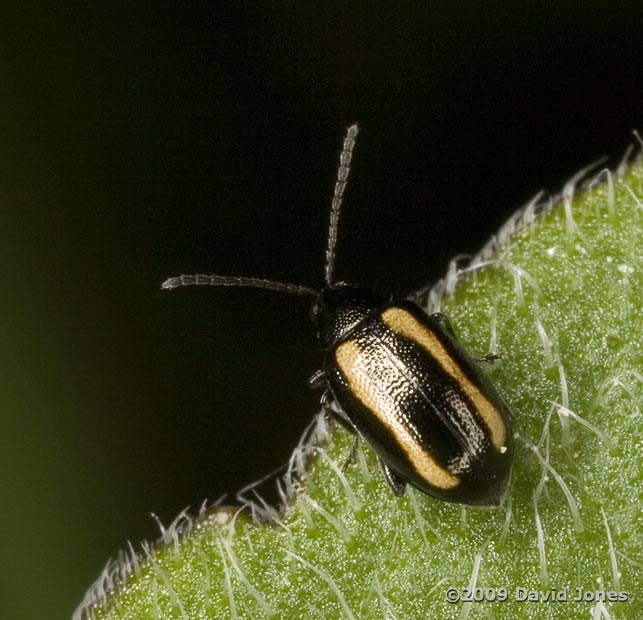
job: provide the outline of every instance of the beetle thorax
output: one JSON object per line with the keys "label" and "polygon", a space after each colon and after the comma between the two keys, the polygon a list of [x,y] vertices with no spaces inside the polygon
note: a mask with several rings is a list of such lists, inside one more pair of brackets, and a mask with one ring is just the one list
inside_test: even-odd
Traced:
{"label": "beetle thorax", "polygon": [[374,312],[385,302],[386,298],[372,291],[357,288],[347,283],[341,282],[323,290],[316,301],[313,311],[316,324],[319,344],[324,348],[328,348],[349,332],[358,324]]}

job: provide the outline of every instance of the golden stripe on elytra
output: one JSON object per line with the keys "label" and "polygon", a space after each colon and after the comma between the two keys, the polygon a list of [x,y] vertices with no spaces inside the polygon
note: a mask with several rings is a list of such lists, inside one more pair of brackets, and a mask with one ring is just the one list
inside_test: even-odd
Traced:
{"label": "golden stripe on elytra", "polygon": [[497,409],[471,381],[463,372],[436,336],[407,311],[402,309],[393,307],[386,310],[382,314],[382,319],[385,324],[396,333],[408,338],[424,348],[432,357],[438,361],[445,372],[451,376],[471,401],[483,420],[489,431],[491,442],[499,452],[504,452],[506,448],[506,429],[504,421]]}
{"label": "golden stripe on elytra", "polygon": [[460,479],[438,465],[436,461],[417,443],[412,435],[397,417],[387,416],[385,412],[381,410],[381,403],[370,388],[369,381],[364,381],[364,375],[360,370],[365,366],[364,354],[357,343],[349,340],[340,344],[335,351],[335,359],[347,382],[352,395],[359,399],[377,418],[390,432],[406,455],[412,465],[421,477],[434,487],[446,490],[455,488],[459,485]]}

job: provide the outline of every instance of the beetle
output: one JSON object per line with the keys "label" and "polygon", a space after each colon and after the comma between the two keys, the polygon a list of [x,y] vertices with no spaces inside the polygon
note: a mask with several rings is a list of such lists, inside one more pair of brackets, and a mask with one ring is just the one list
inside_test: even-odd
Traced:
{"label": "beetle", "polygon": [[333,278],[339,218],[358,128],[354,125],[348,128],[343,144],[332,202],[325,260],[324,284],[321,290],[258,278],[198,274],[173,277],[162,283],[163,290],[195,285],[251,287],[313,297],[312,317],[316,325],[318,343],[325,352],[324,367],[310,378],[310,386],[325,388],[321,400],[325,412],[354,435],[353,452],[358,438],[363,438],[376,454],[388,484],[395,495],[402,496],[408,483],[428,495],[449,502],[482,506],[498,505],[504,493],[513,458],[511,412],[489,380],[458,342],[446,317],[439,313],[429,315],[414,301],[390,297]]}

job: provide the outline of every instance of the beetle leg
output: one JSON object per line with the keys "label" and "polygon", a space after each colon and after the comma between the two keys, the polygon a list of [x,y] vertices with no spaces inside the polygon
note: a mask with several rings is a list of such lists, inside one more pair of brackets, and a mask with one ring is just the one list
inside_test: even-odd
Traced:
{"label": "beetle leg", "polygon": [[326,376],[324,371],[321,369],[313,373],[313,375],[309,378],[308,383],[309,388],[314,389],[323,387],[326,383]]}
{"label": "beetle leg", "polygon": [[409,293],[406,297],[406,299],[420,306],[423,306],[423,298],[426,294],[425,289],[421,291],[416,291]]}
{"label": "beetle leg", "polygon": [[488,353],[480,358],[479,357],[479,361],[483,361],[492,364],[496,361],[501,358],[501,354],[493,351]]}
{"label": "beetle leg", "polygon": [[429,316],[430,319],[442,327],[452,336],[457,339],[456,335],[450,322],[447,316],[441,313],[437,312],[430,315]]}
{"label": "beetle leg", "polygon": [[406,481],[390,468],[382,458],[378,457],[379,463],[383,471],[386,481],[393,492],[398,497],[404,494],[406,486]]}
{"label": "beetle leg", "polygon": [[325,413],[347,430],[353,434],[357,434],[357,431],[350,420],[343,411],[337,404],[332,394],[328,388],[324,392],[321,398],[321,403]]}
{"label": "beetle leg", "polygon": [[353,438],[350,453],[343,466],[343,472],[350,466],[354,465],[356,461],[356,454],[357,448],[359,441],[359,435],[356,433]]}
{"label": "beetle leg", "polygon": [[359,440],[359,435],[356,429],[350,420],[337,404],[328,388],[323,394],[321,399],[321,403],[326,414],[341,425],[344,428],[354,435],[349,455],[343,466],[343,470],[346,470],[349,465],[355,464],[356,460],[356,452]]}

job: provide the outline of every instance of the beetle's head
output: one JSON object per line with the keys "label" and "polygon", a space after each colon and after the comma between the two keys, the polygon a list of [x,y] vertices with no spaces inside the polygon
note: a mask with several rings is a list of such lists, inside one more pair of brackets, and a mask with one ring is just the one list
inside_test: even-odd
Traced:
{"label": "beetle's head", "polygon": [[329,287],[324,288],[317,298],[311,310],[311,316],[317,327],[317,338],[321,347],[327,349],[360,322],[383,304],[387,298],[377,293],[367,289],[362,289],[345,282],[338,282]]}

